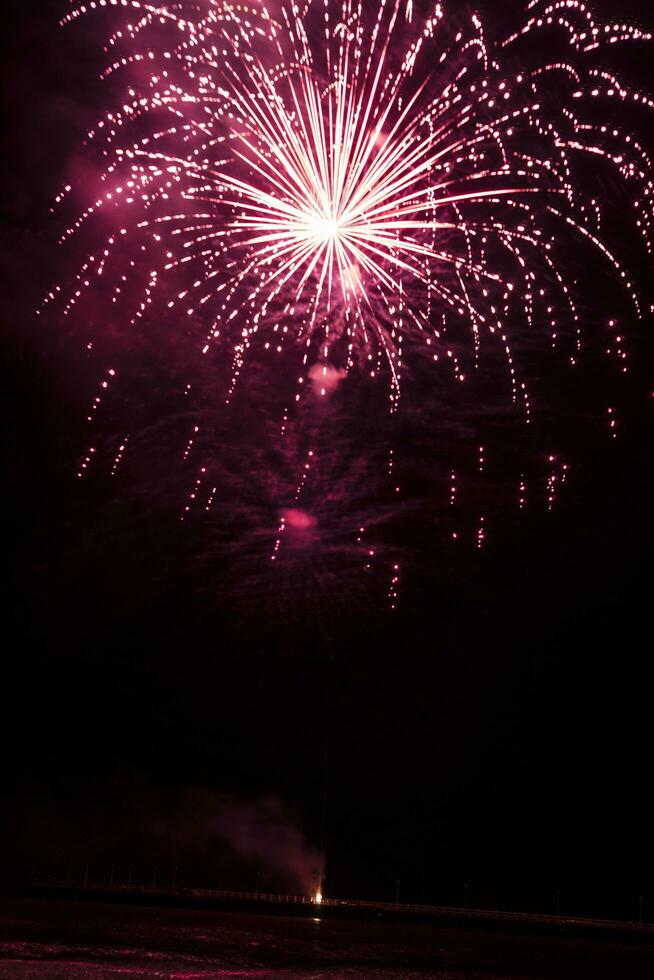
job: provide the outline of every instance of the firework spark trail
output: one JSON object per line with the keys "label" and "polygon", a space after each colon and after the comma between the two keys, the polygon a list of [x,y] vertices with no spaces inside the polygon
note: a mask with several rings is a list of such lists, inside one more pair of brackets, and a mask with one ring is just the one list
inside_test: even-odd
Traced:
{"label": "firework spark trail", "polygon": [[[650,100],[622,86],[614,76],[582,62],[595,47],[650,37],[623,24],[597,25],[585,4],[530,2],[525,26],[490,48],[479,17],[473,14],[453,37],[444,4],[436,4],[420,26],[409,26],[401,0],[380,0],[375,13],[352,1],[280,5],[273,18],[267,8],[208,1],[162,6],[123,1],[139,18],[111,36],[108,48],[127,47],[107,71],[142,67],[141,86],[89,133],[109,161],[101,182],[107,187],[70,227],[65,238],[97,210],[117,204],[125,224],[85,266],[65,309],[70,311],[95,274],[105,274],[115,245],[129,235],[132,248],[169,245],[163,267],[151,269],[135,317],[142,317],[163,274],[182,269],[187,284],[168,305],[203,311],[209,326],[203,350],[221,338],[232,348],[235,380],[260,329],[269,344],[307,340],[302,362],[343,358],[338,343],[346,339],[346,366],[383,351],[393,379],[392,402],[397,398],[405,334],[452,357],[455,377],[463,377],[446,338],[448,321],[465,321],[478,348],[484,331],[500,339],[518,393],[506,324],[518,310],[531,323],[537,296],[544,311],[562,299],[573,322],[577,324],[573,291],[560,256],[574,236],[594,248],[615,270],[636,307],[639,298],[628,274],[597,231],[598,203],[587,200],[573,179],[572,155],[597,154],[638,187],[636,222],[648,246],[653,200],[649,157],[632,135],[579,119],[581,106],[604,95],[652,108]],[[498,58],[529,35],[556,27],[576,54],[575,62],[554,61],[519,73],[503,73]],[[446,313],[445,327],[434,328],[429,310],[438,303]],[[75,8],[64,20],[111,4],[100,1]],[[568,103],[560,103],[560,85],[568,86]],[[183,38],[170,43],[168,24]]]}
{"label": "firework spark trail", "polygon": [[[603,266],[617,279],[628,303],[640,316],[641,298],[629,272],[603,231],[603,202],[585,191],[588,164],[614,168],[633,207],[633,226],[650,252],[654,199],[649,153],[627,128],[614,122],[613,104],[651,112],[654,102],[598,65],[596,52],[651,39],[644,31],[620,22],[600,24],[581,0],[530,0],[519,28],[499,38],[477,13],[455,14],[444,1],[427,7],[399,0],[320,0],[237,3],[220,0],[185,0],[169,5],[128,0],[99,0],[72,6],[63,23],[104,8],[124,8],[106,49],[112,59],[103,76],[125,80],[126,96],[87,133],[105,161],[99,189],[62,235],[64,241],[107,211],[115,227],[84,262],[71,292],[55,286],[45,302],[62,301],[67,316],[102,279],[128,323],[146,320],[159,302],[181,332],[180,315],[202,326],[197,349],[233,360],[225,397],[228,402],[251,359],[297,349],[294,402],[310,397],[317,367],[335,378],[359,368],[376,377],[387,365],[391,411],[397,408],[407,346],[446,364],[458,382],[477,366],[484,343],[500,345],[514,395],[529,422],[531,399],[513,352],[517,336],[544,327],[554,346],[567,342],[573,364],[582,345],[579,306]],[[589,280],[576,282],[568,261],[571,247],[588,253]],[[64,207],[69,184],[57,200]]]}

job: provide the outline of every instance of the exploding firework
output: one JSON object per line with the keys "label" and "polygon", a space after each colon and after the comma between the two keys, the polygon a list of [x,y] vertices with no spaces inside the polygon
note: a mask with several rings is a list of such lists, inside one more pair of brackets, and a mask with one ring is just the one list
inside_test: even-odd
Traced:
{"label": "exploding firework", "polygon": [[[602,202],[586,195],[574,158],[600,156],[631,188],[636,224],[648,247],[653,204],[648,154],[628,132],[595,122],[588,105],[602,98],[652,108],[652,102],[594,65],[590,54],[618,43],[650,37],[624,24],[597,25],[586,5],[572,0],[549,5],[533,0],[526,23],[508,37],[489,39],[476,13],[455,26],[440,2],[423,19],[400,0],[382,0],[368,9],[352,2],[250,7],[209,0],[171,6],[126,2],[135,18],[112,35],[107,49],[116,53],[104,76],[126,73],[131,81],[124,101],[88,133],[106,161],[100,191],[65,232],[67,238],[100,211],[113,212],[120,225],[82,266],[78,285],[65,304],[67,314],[98,278],[115,279],[111,300],[133,304],[135,278],[148,266],[142,293],[131,319],[142,319],[165,282],[184,284],[166,303],[177,324],[181,315],[206,324],[206,336],[194,338],[205,354],[226,347],[234,358],[230,391],[250,358],[290,343],[302,349],[302,365],[324,362],[325,372],[363,362],[373,374],[384,359],[397,392],[403,369],[403,346],[415,343],[451,360],[454,377],[463,382],[457,353],[463,324],[477,353],[486,335],[503,348],[517,393],[529,404],[512,359],[509,332],[545,320],[555,338],[561,321],[574,324],[574,350],[581,344],[574,285],[566,270],[571,242],[595,250],[620,279],[637,311],[640,303],[631,278],[600,233]],[[520,47],[546,30],[537,65]],[[558,34],[569,60],[553,59]],[[79,5],[65,20],[72,20],[88,9]],[[297,400],[307,378],[299,374]]]}
{"label": "exploding firework", "polygon": [[[223,405],[265,364],[283,393],[281,436],[290,415],[317,396],[326,400],[355,376],[368,384],[384,376],[392,413],[413,373],[427,361],[460,386],[481,370],[487,346],[503,358],[511,399],[528,423],[532,413],[528,381],[516,351],[555,346],[573,366],[582,348],[583,313],[601,275],[614,308],[641,317],[643,300],[618,246],[626,219],[616,234],[590,174],[613,172],[631,210],[633,231],[649,254],[653,201],[650,157],[624,120],[625,111],[649,112],[654,102],[605,68],[603,54],[651,36],[623,22],[600,23],[580,0],[531,0],[518,27],[451,10],[446,2],[420,6],[409,0],[333,0],[239,4],[212,0],[159,4],[98,0],[72,9],[63,21],[112,6],[126,8],[107,43],[106,79],[123,84],[121,101],[87,133],[102,162],[102,172],[90,198],[62,234],[65,241],[89,226],[106,236],[83,261],[73,288],[52,290],[67,317],[101,301],[130,328],[164,322],[220,378]],[[628,368],[620,334],[615,345],[621,372]],[[297,525],[289,535],[305,542],[314,532]],[[113,460],[118,467],[130,444],[122,438]],[[90,452],[79,467],[82,474],[94,461]],[[69,184],[59,202],[78,194]],[[97,393],[90,418],[105,393]]]}
{"label": "exploding firework", "polygon": [[[392,607],[395,601],[400,570],[400,549],[393,543],[389,528],[401,512],[387,484],[382,446],[375,450],[361,446],[360,440],[343,438],[343,418],[331,414],[319,425],[292,425],[284,438],[263,432],[258,440],[250,438],[251,447],[235,452],[224,439],[219,461],[206,454],[198,493],[184,505],[195,520],[212,508],[211,494],[220,493],[220,509],[210,521],[210,540],[204,548],[204,582],[214,583],[213,569],[222,565],[220,559],[229,558],[230,575],[220,575],[221,592],[230,594],[232,604],[251,605],[251,597],[256,594],[258,609],[284,615],[284,622],[311,609],[316,623],[320,620],[323,596],[329,596],[330,615],[347,606],[367,607],[371,596],[386,593]],[[269,572],[262,575],[262,556]]]}

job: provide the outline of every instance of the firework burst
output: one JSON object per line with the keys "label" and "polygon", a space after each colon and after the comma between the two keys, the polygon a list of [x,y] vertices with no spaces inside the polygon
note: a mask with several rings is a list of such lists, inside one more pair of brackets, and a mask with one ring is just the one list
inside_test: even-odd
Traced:
{"label": "firework burst", "polygon": [[[444,3],[434,4],[424,18],[400,0],[382,0],[368,9],[354,1],[246,6],[208,0],[166,6],[124,2],[133,18],[113,34],[106,49],[116,55],[104,74],[129,77],[124,104],[105,115],[88,135],[107,162],[97,195],[64,233],[66,239],[101,210],[119,216],[119,226],[85,263],[64,308],[69,313],[97,276],[114,277],[113,302],[134,301],[133,281],[147,264],[143,292],[129,318],[142,319],[164,283],[176,292],[166,303],[177,323],[181,313],[206,327],[196,341],[204,353],[228,347],[233,363],[229,392],[255,349],[276,352],[289,343],[300,346],[302,365],[322,363],[348,370],[363,362],[374,375],[385,361],[392,379],[391,400],[396,400],[403,369],[403,346],[413,342],[450,361],[455,378],[463,380],[459,354],[465,329],[477,354],[485,336],[502,346],[517,395],[528,412],[528,396],[512,359],[510,333],[545,322],[555,340],[564,324],[572,324],[573,352],[581,345],[575,286],[565,271],[571,242],[593,250],[614,271],[637,311],[638,291],[600,231],[601,202],[585,194],[575,158],[602,158],[630,186],[635,222],[648,248],[653,204],[649,157],[631,133],[595,121],[594,103],[606,98],[653,108],[649,100],[594,64],[595,50],[650,37],[620,22],[600,26],[581,2],[530,3],[525,24],[509,36],[489,39],[477,13],[454,23]],[[524,47],[544,31],[538,49],[556,57],[545,62]],[[77,7],[64,20],[111,4],[100,1]],[[300,370],[296,397],[299,401],[307,371]]]}
{"label": "firework burst", "polygon": [[[601,273],[619,308],[641,317],[643,300],[618,243],[628,220],[649,255],[653,200],[650,157],[625,120],[625,107],[647,114],[654,102],[606,69],[604,54],[651,36],[623,22],[599,23],[581,0],[532,0],[510,31],[472,11],[455,13],[446,2],[420,6],[404,0],[321,0],[232,3],[219,0],[184,0],[170,5],[121,0],[97,0],[71,8],[64,23],[104,10],[114,18],[104,78],[123,95],[89,132],[86,140],[103,165],[89,199],[70,220],[61,240],[93,234],[98,244],[82,262],[73,289],[55,287],[44,303],[60,302],[67,317],[106,303],[113,321],[144,329],[163,323],[222,380],[222,403],[266,365],[285,393],[279,432],[286,433],[290,413],[318,396],[326,400],[352,375],[387,378],[391,412],[416,363],[435,362],[460,386],[480,371],[485,347],[505,362],[513,400],[530,422],[530,393],[518,354],[523,347],[557,347],[574,366],[582,346],[582,313]],[[612,233],[605,202],[589,178],[599,170],[621,186],[631,215]],[[125,434],[112,462],[115,470],[132,443]],[[57,201],[63,207],[80,192],[68,184]],[[618,335],[619,367],[628,370],[622,335]],[[81,474],[96,460],[94,446],[82,461]],[[90,408],[91,420],[107,392],[101,389]],[[197,428],[190,434],[183,458],[193,453]],[[101,388],[115,384],[113,367]],[[520,476],[520,507],[526,492]]]}

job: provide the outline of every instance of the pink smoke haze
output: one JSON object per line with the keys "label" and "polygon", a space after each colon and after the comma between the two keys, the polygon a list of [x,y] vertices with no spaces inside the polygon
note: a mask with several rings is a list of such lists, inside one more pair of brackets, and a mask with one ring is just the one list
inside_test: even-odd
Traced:
{"label": "pink smoke haze", "polygon": [[273,798],[260,800],[257,804],[225,802],[211,822],[216,833],[227,840],[236,854],[248,859],[260,861],[290,879],[298,888],[300,894],[310,895],[320,872],[322,864],[319,852],[309,847],[300,832],[290,824],[279,801]]}

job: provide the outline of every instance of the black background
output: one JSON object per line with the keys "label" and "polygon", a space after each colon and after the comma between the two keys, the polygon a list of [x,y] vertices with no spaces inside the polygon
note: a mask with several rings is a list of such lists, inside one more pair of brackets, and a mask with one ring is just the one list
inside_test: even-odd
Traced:
{"label": "black background", "polygon": [[[651,704],[652,402],[647,386],[651,345],[643,322],[620,440],[597,436],[578,454],[570,487],[555,509],[499,522],[485,550],[439,561],[429,540],[409,563],[398,608],[323,603],[319,613],[233,615],[229,603],[198,585],[197,537],[165,509],[142,499],[113,500],[105,485],[80,490],[70,474],[84,439],[78,378],[67,363],[67,336],[44,336],[31,311],[61,263],[47,209],[86,122],[102,99],[92,80],[98,52],[56,28],[57,3],[11,4],[5,13],[3,105],[10,119],[1,174],[5,211],[2,245],[4,271],[2,397],[5,590],[0,721],[4,807],[2,851],[7,887],[25,886],[31,867],[91,866],[99,877],[113,861],[124,876],[128,861],[145,880],[151,865],[181,863],[187,880],[224,881],[224,854],[188,852],[132,829],[134,811],[153,819],[194,786],[244,801],[277,796],[314,847],[319,845],[323,790],[326,785],[327,891],[332,894],[393,898],[398,884],[403,899],[462,902],[491,904],[552,910],[558,889],[563,910],[636,917],[641,894],[647,915],[654,915]],[[620,4],[619,15],[647,16],[647,3]],[[243,887],[252,886],[253,868],[242,870]],[[421,536],[408,521],[406,540]],[[647,61],[635,66],[646,82]]]}

